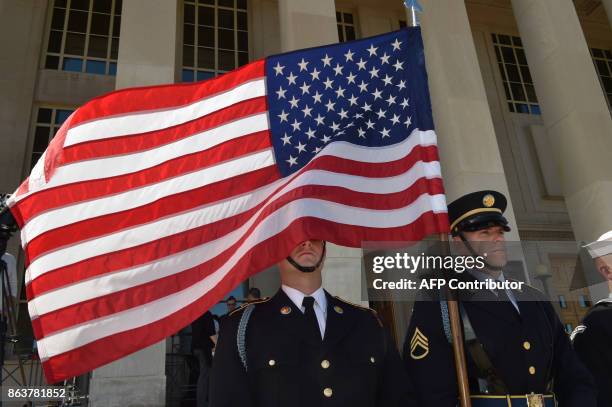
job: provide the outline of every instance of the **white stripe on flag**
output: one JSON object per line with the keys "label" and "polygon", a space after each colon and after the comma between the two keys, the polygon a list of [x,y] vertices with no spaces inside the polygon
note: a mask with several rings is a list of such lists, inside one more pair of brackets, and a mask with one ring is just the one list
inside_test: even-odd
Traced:
{"label": "white stripe on flag", "polygon": [[[245,231],[243,226],[238,235],[231,233],[220,239],[217,247],[212,249],[204,245],[174,254],[158,261],[124,270],[119,270],[111,274],[93,278],[43,294],[31,300],[30,316],[34,318],[68,306],[123,290],[182,272],[212,258],[222,250],[234,244]],[[397,176],[385,178],[372,178],[315,170],[305,172],[296,178],[283,189],[282,193],[307,185],[340,186],[357,192],[379,194],[389,194],[405,190],[422,178],[441,178],[439,162],[424,163],[420,161],[404,173]],[[232,208],[236,206],[231,201],[250,199],[249,205],[243,211],[258,204],[265,196],[260,192],[268,192],[272,187],[267,187],[259,190],[257,199],[253,199],[255,194],[250,194],[222,203]]]}
{"label": "white stripe on flag", "polygon": [[[212,205],[206,210],[202,208],[151,223],[80,243],[45,254],[32,261],[25,274],[26,284],[46,272],[78,262],[94,256],[113,252],[118,247],[127,248],[139,245],[190,229],[197,227],[240,213],[251,208],[261,201],[252,202],[241,197],[234,201],[242,204],[228,205],[226,202],[221,210],[217,205]],[[332,150],[330,154],[341,158],[358,159],[364,158],[372,159],[366,148],[347,143],[330,143],[321,153]],[[386,154],[390,160],[396,160],[409,154],[412,149],[418,145],[418,141],[421,137],[415,137],[410,143],[406,140],[393,146]],[[254,165],[253,169],[266,167],[273,158],[271,150],[266,151],[271,157],[257,155],[247,156],[251,160],[263,159],[261,166]],[[271,199],[275,199],[292,187],[288,184]],[[303,172],[299,172],[281,181],[287,182]],[[266,198],[264,194],[258,195],[261,200]],[[439,165],[436,161],[436,170],[439,174]],[[413,135],[421,135],[416,130]],[[429,137],[423,137],[426,143]]]}
{"label": "white stripe on flag", "polygon": [[[118,248],[128,248],[136,246],[209,223],[214,219],[213,215],[216,215],[217,220],[226,218],[233,208],[227,207],[215,206],[214,210],[203,212],[197,209],[168,218],[163,218],[157,221],[111,234],[97,239],[89,240],[47,253],[33,260],[26,272],[26,284],[46,272],[96,256],[113,252]],[[274,158],[271,148],[243,158],[243,168],[248,171],[266,167],[274,164]]]}
{"label": "white stripe on flag", "polygon": [[[88,219],[136,208],[156,201],[162,198],[195,189],[266,167],[274,164],[272,149],[269,149],[247,155],[174,178],[121,193],[78,203],[57,209],[44,212],[33,218],[22,228],[21,234],[22,240],[28,242],[40,235],[54,229]],[[262,160],[263,155],[266,159]]]}
{"label": "white stripe on flag", "polygon": [[338,223],[375,228],[390,228],[403,226],[412,223],[425,212],[432,210],[436,213],[446,212],[445,198],[443,194],[431,196],[424,194],[408,206],[393,210],[380,211],[353,207],[319,199],[302,199],[280,208],[261,222],[226,263],[213,273],[197,283],[181,291],[143,305],[78,325],[38,340],[38,349],[42,361],[108,336],[147,325],[164,318],[182,309],[207,293],[221,281],[247,251],[267,239],[274,236],[289,226],[295,219],[303,217],[314,217]]}
{"label": "white stripe on flag", "polygon": [[266,95],[265,79],[259,78],[244,83],[229,90],[200,100],[185,106],[167,109],[160,109],[120,116],[109,117],[88,122],[75,126],[68,131],[64,145],[66,147],[84,142],[154,131],[182,124],[245,100]]}
{"label": "white stripe on flag", "polygon": [[264,112],[227,123],[215,128],[161,146],[151,150],[142,151],[130,154],[95,159],[69,164],[58,168],[56,173],[45,186],[46,189],[72,183],[105,178],[129,174],[147,169],[182,156],[206,150],[225,142],[253,133],[269,129],[267,113]]}

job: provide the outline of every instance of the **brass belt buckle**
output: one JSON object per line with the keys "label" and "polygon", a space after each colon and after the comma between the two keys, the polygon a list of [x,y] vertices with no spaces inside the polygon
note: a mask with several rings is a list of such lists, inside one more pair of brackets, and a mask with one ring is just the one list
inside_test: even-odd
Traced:
{"label": "brass belt buckle", "polygon": [[544,407],[544,398],[543,394],[536,394],[533,393],[526,395],[527,403],[527,407]]}

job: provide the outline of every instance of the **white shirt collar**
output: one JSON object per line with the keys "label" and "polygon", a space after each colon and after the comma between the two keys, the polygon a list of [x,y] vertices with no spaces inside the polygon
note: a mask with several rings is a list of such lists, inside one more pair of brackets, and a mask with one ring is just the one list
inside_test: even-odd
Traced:
{"label": "white shirt collar", "polygon": [[[303,298],[307,295],[294,288],[282,284],[281,288],[283,291],[300,310],[304,312],[302,305]],[[321,285],[317,290],[310,294],[315,300],[315,306],[319,306],[319,307],[325,314],[327,309],[327,299],[324,291]]]}

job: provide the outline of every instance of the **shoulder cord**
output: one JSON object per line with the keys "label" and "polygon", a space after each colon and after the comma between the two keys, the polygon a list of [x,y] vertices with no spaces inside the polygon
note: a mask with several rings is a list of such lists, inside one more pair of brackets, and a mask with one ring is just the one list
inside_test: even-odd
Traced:
{"label": "shoulder cord", "polygon": [[248,322],[253,311],[256,305],[252,304],[247,306],[242,315],[238,325],[237,334],[237,349],[242,363],[246,372],[248,369],[247,365],[246,344],[246,331]]}
{"label": "shoulder cord", "polygon": [[443,299],[440,299],[440,304],[442,319],[443,327],[445,335],[449,344],[452,344],[452,335],[451,331],[449,314],[447,301]]}

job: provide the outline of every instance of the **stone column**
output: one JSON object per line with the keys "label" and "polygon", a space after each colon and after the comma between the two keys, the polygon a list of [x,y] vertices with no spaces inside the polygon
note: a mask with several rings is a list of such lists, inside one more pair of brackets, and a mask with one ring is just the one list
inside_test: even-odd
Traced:
{"label": "stone column", "polygon": [[[338,38],[335,14],[336,10],[334,0],[281,0],[279,4],[279,11],[281,46],[283,52],[298,49],[334,43],[338,43]],[[330,292],[352,302],[361,303],[361,249],[343,247],[328,243],[326,260],[323,275],[323,285]]]}
{"label": "stone column", "polygon": [[164,340],[154,345],[97,369],[93,371],[90,384],[89,400],[91,407],[162,407],[166,405],[165,395],[166,391],[165,360],[166,345]]}
{"label": "stone column", "polygon": [[[117,89],[129,87],[169,83],[173,83],[177,78],[179,29],[179,0],[124,0],[123,5],[116,85]],[[130,406],[165,407],[166,387],[165,364],[166,345],[165,340],[93,371],[90,386],[90,403],[92,407]]]}
{"label": "stone column", "polygon": [[501,192],[508,197],[509,204],[506,214],[513,231],[508,234],[508,240],[519,240],[516,222],[484,86],[471,31],[464,0],[450,0],[442,2],[437,0],[421,0],[424,11],[420,16],[434,121],[438,138],[438,144],[445,187],[448,203],[466,193],[484,189],[493,189]]}
{"label": "stone column", "polygon": [[[591,241],[612,227],[612,119],[593,64],[575,8],[571,0],[511,0],[542,111],[544,124],[553,143],[551,147],[559,165],[565,200],[576,239],[583,241]],[[605,295],[606,287],[592,292],[594,299]]]}
{"label": "stone column", "polygon": [[25,0],[17,2],[1,2],[0,7],[0,37],[2,41],[3,56],[0,63],[0,175],[0,193],[13,193],[29,172],[30,167],[29,146],[34,141],[29,137],[31,120],[36,122],[36,117],[31,118],[41,50],[45,34],[47,3],[31,0]]}
{"label": "stone column", "polygon": [[601,0],[602,3],[607,15],[611,29],[612,27],[612,0]]}
{"label": "stone column", "polygon": [[117,89],[128,87],[152,85],[175,82],[179,77],[180,38],[179,34],[182,29],[179,25],[180,20],[179,5],[183,3],[178,0],[128,0],[123,3],[121,33],[119,47],[116,85]]}
{"label": "stone column", "polygon": [[333,0],[311,0],[307,1],[299,0],[282,0],[278,2],[279,6],[279,16],[281,36],[281,47],[282,51],[286,51],[329,44],[338,42],[338,38],[335,13],[336,13],[335,4]]}

